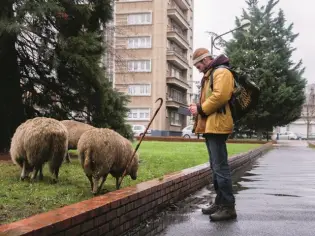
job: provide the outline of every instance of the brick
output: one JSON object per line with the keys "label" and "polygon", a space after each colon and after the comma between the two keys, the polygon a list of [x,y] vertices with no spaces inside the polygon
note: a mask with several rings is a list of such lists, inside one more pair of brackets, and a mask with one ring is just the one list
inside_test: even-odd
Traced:
{"label": "brick", "polygon": [[103,235],[107,233],[109,230],[109,223],[107,223],[103,225],[98,228],[98,233],[99,235]]}
{"label": "brick", "polygon": [[110,203],[110,208],[113,209],[118,208],[121,204],[120,205],[120,200],[116,200]]}
{"label": "brick", "polygon": [[99,233],[98,229],[94,229],[94,230],[88,232],[83,235],[85,236],[95,236],[99,235]]}
{"label": "brick", "polygon": [[141,199],[139,199],[134,202],[134,206],[135,208],[139,208],[141,205]]}
{"label": "brick", "polygon": [[130,218],[130,219],[134,218],[138,216],[137,211],[137,209],[132,210],[134,211],[129,212]]}
{"label": "brick", "polygon": [[64,234],[66,233],[63,231],[61,232],[60,232],[56,234],[52,235],[55,236],[68,236]]}
{"label": "brick", "polygon": [[141,206],[147,204],[149,201],[150,203],[149,198],[145,197],[141,199]]}
{"label": "brick", "polygon": [[134,194],[128,197],[131,203],[132,202],[134,201],[137,200],[137,194]]}
{"label": "brick", "polygon": [[130,202],[130,198],[129,197],[125,197],[121,199],[121,205],[125,205],[129,203]]}
{"label": "brick", "polygon": [[117,215],[117,211],[116,210],[112,210],[108,212],[106,216],[107,216],[107,221],[111,221],[112,219],[116,218]]}
{"label": "brick", "polygon": [[89,213],[82,213],[84,214],[80,214],[71,218],[71,223],[72,225],[76,225],[81,223],[85,221],[90,217]]}
{"label": "brick", "polygon": [[92,219],[88,221],[87,221],[82,224],[81,225],[81,233],[83,233],[90,230],[94,227],[94,220]]}
{"label": "brick", "polygon": [[125,212],[125,206],[122,206],[118,208],[117,211],[117,216],[122,216]]}
{"label": "brick", "polygon": [[114,235],[121,235],[124,231],[124,225],[122,224],[118,225],[114,230]]}
{"label": "brick", "polygon": [[119,224],[120,223],[118,218],[115,219],[109,222],[109,229],[112,230],[116,228]]}
{"label": "brick", "polygon": [[94,224],[96,227],[102,225],[106,223],[107,219],[107,218],[106,214],[99,216],[94,219]]}
{"label": "brick", "polygon": [[65,235],[72,235],[70,236],[80,235],[81,231],[80,233],[80,225],[78,225],[69,229],[65,232]]}
{"label": "brick", "polygon": [[135,207],[135,202],[132,202],[128,203],[125,207],[125,212],[128,212],[134,209]]}
{"label": "brick", "polygon": [[142,207],[138,208],[137,215],[141,215],[144,211],[145,213],[145,206],[140,206]]}
{"label": "brick", "polygon": [[133,221],[126,221],[128,222],[124,223],[124,231],[128,231],[129,230],[133,227],[132,222]]}
{"label": "brick", "polygon": [[142,198],[147,196],[147,192],[146,191],[143,191],[139,192],[137,196],[138,198]]}

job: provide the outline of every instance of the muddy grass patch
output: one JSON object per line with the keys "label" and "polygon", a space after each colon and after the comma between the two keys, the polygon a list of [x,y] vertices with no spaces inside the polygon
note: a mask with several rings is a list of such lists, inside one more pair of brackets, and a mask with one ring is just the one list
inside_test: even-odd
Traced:
{"label": "muddy grass patch", "polygon": [[[8,162],[0,162],[0,224],[8,223],[31,216],[38,213],[44,212],[93,197],[90,191],[90,185],[78,161],[75,157],[70,164],[63,164],[60,171],[58,184],[51,184],[51,176],[46,165],[44,168],[44,180],[40,182],[36,181],[32,183],[28,181],[21,182],[19,178],[21,170],[16,166]],[[123,180],[122,187],[132,185],[155,178],[159,178],[165,174],[174,172],[204,163],[208,161],[205,145],[201,143],[152,142],[146,141],[141,144],[139,151],[141,163],[139,168],[138,179],[134,182],[128,176]],[[250,150],[261,145],[256,144],[228,144],[229,155],[232,155]],[[115,181],[110,175],[104,186],[102,193],[115,190]]]}

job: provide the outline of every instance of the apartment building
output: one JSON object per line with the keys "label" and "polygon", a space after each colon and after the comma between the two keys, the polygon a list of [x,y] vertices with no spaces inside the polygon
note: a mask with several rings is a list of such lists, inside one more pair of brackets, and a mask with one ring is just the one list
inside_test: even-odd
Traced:
{"label": "apartment building", "polygon": [[130,95],[131,100],[129,104],[130,112],[127,119],[129,124],[142,124],[147,125],[150,119],[153,115],[159,104],[154,102],[159,98],[163,98],[164,103],[158,114],[150,127],[152,130],[152,135],[180,135],[182,128],[186,126],[188,117],[177,112],[180,107],[188,107],[188,102],[189,98],[192,93],[192,79],[193,68],[192,57],[193,35],[193,0],[120,0],[116,2],[115,11],[115,74],[114,85],[116,89]]}

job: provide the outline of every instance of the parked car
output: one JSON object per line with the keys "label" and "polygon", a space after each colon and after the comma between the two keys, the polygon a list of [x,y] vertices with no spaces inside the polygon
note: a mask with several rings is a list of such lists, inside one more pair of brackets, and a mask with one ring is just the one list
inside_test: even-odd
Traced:
{"label": "parked car", "polygon": [[[134,136],[142,136],[144,134],[146,127],[147,126],[141,125],[132,125],[132,130],[134,134]],[[151,129],[148,129],[146,134],[144,135],[147,136],[151,136]]]}
{"label": "parked car", "polygon": [[[283,133],[279,133],[279,140],[297,140],[298,138],[298,137],[294,132],[290,131],[287,131]],[[272,135],[272,140],[277,140],[277,133],[276,133]]]}
{"label": "parked car", "polygon": [[[183,129],[182,130],[182,137],[187,138],[198,138],[198,136],[194,133],[192,133],[193,125],[189,125],[187,126]],[[199,137],[202,138],[201,134]]]}
{"label": "parked car", "polygon": [[307,135],[302,134],[298,133],[295,135],[297,135],[297,139],[300,140],[307,140]]}

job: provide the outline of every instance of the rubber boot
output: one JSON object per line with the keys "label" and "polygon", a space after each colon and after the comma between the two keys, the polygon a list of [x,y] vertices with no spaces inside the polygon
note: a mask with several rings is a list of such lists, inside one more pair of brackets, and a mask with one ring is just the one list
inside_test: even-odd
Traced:
{"label": "rubber boot", "polygon": [[219,207],[221,208],[214,213],[210,215],[210,220],[213,221],[224,221],[232,219],[235,219],[237,216],[236,210],[234,205],[230,206],[224,206],[224,205]]}

